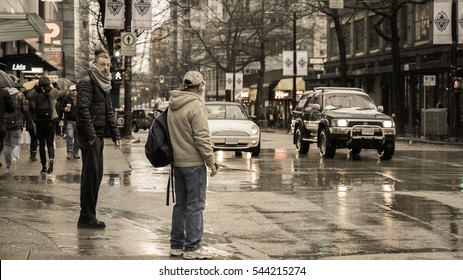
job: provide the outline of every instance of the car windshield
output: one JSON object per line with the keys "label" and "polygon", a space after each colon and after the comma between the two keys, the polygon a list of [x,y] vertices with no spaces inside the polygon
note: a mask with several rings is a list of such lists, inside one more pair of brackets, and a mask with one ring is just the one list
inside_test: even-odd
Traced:
{"label": "car windshield", "polygon": [[344,94],[336,93],[334,94],[326,94],[324,102],[325,109],[330,110],[342,108],[353,108],[361,110],[365,110],[376,109],[376,107],[373,101],[369,96],[357,94]]}
{"label": "car windshield", "polygon": [[246,120],[247,116],[243,108],[239,106],[235,105],[210,104],[208,104],[207,107],[208,115],[208,119],[216,119],[214,120],[221,119],[229,119]]}

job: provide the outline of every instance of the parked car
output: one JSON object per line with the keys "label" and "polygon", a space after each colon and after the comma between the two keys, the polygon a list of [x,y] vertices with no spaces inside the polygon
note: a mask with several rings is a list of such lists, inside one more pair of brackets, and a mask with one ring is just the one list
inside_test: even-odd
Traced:
{"label": "parked car", "polygon": [[351,155],[358,156],[362,149],[376,149],[380,160],[389,160],[393,158],[395,150],[395,124],[392,118],[382,113],[382,106],[377,107],[369,95],[359,88],[323,87],[319,87],[302,95],[292,114],[294,128],[293,141],[299,154],[307,154],[311,143],[316,143],[323,158],[333,158],[337,148],[348,148]]}
{"label": "parked car", "polygon": [[261,142],[261,133],[257,124],[250,119],[252,118],[248,116],[243,105],[239,103],[231,102],[206,102],[206,106],[208,111],[208,120],[211,137],[212,147],[216,150],[242,152],[251,152],[252,156],[257,156],[260,154]]}
{"label": "parked car", "polygon": [[133,110],[132,115],[132,130],[133,132],[137,132],[141,129],[145,130],[149,129],[154,118],[153,112],[149,110],[145,109],[136,109],[138,110]]}

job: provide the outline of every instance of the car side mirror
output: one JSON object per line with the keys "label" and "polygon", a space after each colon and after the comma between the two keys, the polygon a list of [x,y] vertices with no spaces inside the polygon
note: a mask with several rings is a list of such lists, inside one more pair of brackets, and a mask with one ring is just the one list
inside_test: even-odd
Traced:
{"label": "car side mirror", "polygon": [[384,111],[384,107],[382,106],[378,106],[377,108],[378,112],[382,112],[381,113]]}

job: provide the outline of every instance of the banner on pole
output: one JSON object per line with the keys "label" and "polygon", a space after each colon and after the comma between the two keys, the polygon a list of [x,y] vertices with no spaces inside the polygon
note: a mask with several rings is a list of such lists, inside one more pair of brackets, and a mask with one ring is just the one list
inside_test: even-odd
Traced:
{"label": "banner on pole", "polygon": [[239,90],[243,89],[243,73],[235,73],[235,90]]}
{"label": "banner on pole", "polygon": [[124,22],[125,16],[124,18],[125,9],[124,0],[106,0],[105,5],[105,11],[104,28],[107,29],[124,29]]}
{"label": "banner on pole", "polygon": [[233,90],[233,85],[234,81],[233,77],[233,73],[226,73],[226,81],[225,90]]}
{"label": "banner on pole", "polygon": [[151,7],[151,1],[149,0],[132,0],[132,28],[137,29],[141,29],[150,30],[151,28],[151,20],[152,16]]}
{"label": "banner on pole", "polygon": [[458,39],[458,43],[463,43],[463,0],[459,0],[458,3],[458,7],[457,16],[458,20],[457,23]]}
{"label": "banner on pole", "polygon": [[296,64],[297,76],[307,76],[308,72],[308,56],[307,51],[297,51],[296,56]]}
{"label": "banner on pole", "polygon": [[283,65],[283,76],[290,76],[294,75],[294,62],[293,51],[283,51],[283,61],[282,59]]}
{"label": "banner on pole", "polygon": [[451,12],[452,8],[452,0],[434,0],[433,29],[433,44],[452,44],[452,34],[451,30],[452,14]]}

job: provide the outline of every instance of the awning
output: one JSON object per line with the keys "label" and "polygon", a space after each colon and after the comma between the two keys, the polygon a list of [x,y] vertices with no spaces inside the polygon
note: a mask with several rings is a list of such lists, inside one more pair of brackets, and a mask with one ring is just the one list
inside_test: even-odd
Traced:
{"label": "awning", "polygon": [[23,40],[33,38],[39,38],[44,37],[44,34],[50,32],[43,19],[35,13],[10,13],[0,12],[0,42],[6,42],[10,41]]}
{"label": "awning", "polygon": [[[280,80],[274,89],[275,91],[279,90],[280,91],[292,91],[293,89],[293,78],[286,78]],[[297,77],[296,80],[296,90],[300,91],[304,91],[305,89],[305,82],[302,77]]]}
{"label": "awning", "polygon": [[0,62],[6,64],[11,63],[9,64],[16,63],[30,63],[35,67],[43,67],[45,71],[46,70],[51,71],[55,71],[59,69],[61,69],[61,67],[51,60],[45,55],[40,53],[28,53],[24,54],[6,55],[2,57],[0,57]]}

